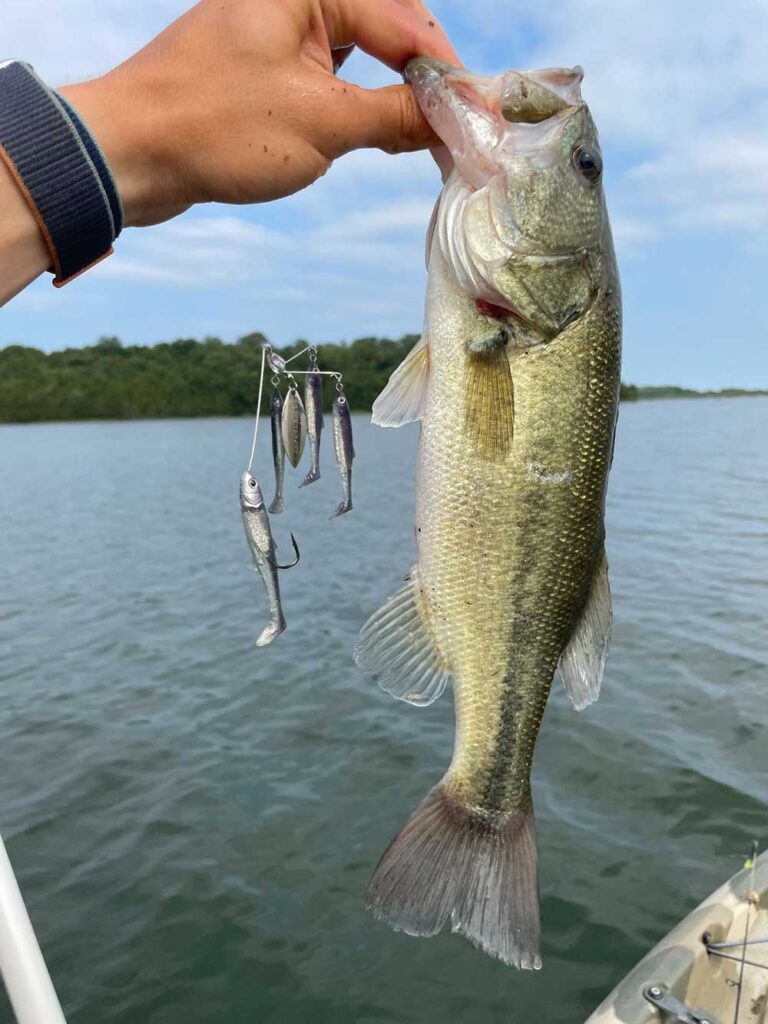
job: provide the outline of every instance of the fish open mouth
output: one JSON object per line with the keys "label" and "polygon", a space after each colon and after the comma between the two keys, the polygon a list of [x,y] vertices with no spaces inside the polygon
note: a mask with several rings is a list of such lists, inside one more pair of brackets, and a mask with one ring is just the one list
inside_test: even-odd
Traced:
{"label": "fish open mouth", "polygon": [[413,87],[426,114],[427,106],[437,102],[439,91],[449,89],[466,104],[512,123],[538,123],[569,107],[575,107],[582,103],[580,87],[584,70],[579,66],[569,69],[557,68],[523,72],[509,70],[500,75],[488,77],[477,75],[433,57],[414,57],[406,65],[404,77]]}
{"label": "fish open mouth", "polygon": [[[404,72],[422,111],[445,147],[436,153],[446,187],[428,236],[428,253],[435,237],[462,291],[477,302],[476,309],[482,315],[498,321],[516,320],[525,332],[552,339],[589,305],[596,284],[591,256],[601,224],[600,200],[591,180],[582,179],[575,158],[590,130],[591,119],[581,96],[582,68],[550,69],[529,72],[507,71],[495,77],[480,76],[433,58],[421,57],[410,60]],[[576,215],[558,217],[559,206],[574,206]]]}
{"label": "fish open mouth", "polygon": [[467,184],[476,189],[483,187],[498,170],[498,151],[508,146],[512,137],[516,152],[546,160],[548,154],[556,155],[558,139],[573,113],[584,106],[579,88],[584,74],[580,67],[522,72],[510,70],[493,77],[480,76],[432,57],[415,57],[405,66],[404,77],[413,89],[420,107],[431,126],[442,141]]}

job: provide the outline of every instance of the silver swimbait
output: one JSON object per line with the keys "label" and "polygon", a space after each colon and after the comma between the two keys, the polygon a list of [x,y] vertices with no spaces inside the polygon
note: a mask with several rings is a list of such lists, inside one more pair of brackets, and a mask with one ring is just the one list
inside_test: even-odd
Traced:
{"label": "silver swimbait", "polygon": [[297,466],[304,452],[307,434],[307,418],[303,403],[295,387],[291,385],[283,405],[281,422],[283,443],[286,456],[293,467]]}
{"label": "silver swimbait", "polygon": [[300,486],[302,487],[314,482],[320,478],[319,458],[320,446],[320,440],[324,422],[322,408],[322,377],[320,373],[310,371],[305,378],[305,397],[309,439],[311,452],[311,466]]}
{"label": "silver swimbait", "polygon": [[283,400],[279,390],[275,387],[272,392],[270,403],[270,411],[273,463],[275,475],[276,488],[274,498],[269,508],[270,514],[282,513],[284,509],[283,491],[284,477],[285,450],[282,433],[282,420]]}
{"label": "silver swimbait", "polygon": [[254,567],[260,574],[268,596],[270,607],[270,620],[256,641],[256,646],[265,646],[274,640],[285,628],[286,624],[281,605],[278,577],[278,569],[291,567],[299,561],[299,551],[295,539],[291,533],[292,541],[296,555],[295,561],[285,566],[279,566],[276,561],[276,546],[271,534],[269,520],[259,484],[250,472],[246,471],[241,477],[240,500],[242,517],[248,543],[253,559]]}
{"label": "silver swimbait", "polygon": [[353,444],[351,420],[349,406],[345,393],[339,392],[332,405],[334,441],[337,462],[339,466],[342,482],[343,498],[331,518],[339,516],[352,509],[351,484],[352,463],[355,455]]}

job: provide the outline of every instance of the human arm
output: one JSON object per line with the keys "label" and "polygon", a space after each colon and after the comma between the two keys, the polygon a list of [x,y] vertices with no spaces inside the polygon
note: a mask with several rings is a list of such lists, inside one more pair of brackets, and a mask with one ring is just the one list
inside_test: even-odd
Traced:
{"label": "human arm", "polygon": [[9,169],[0,161],[0,305],[10,299],[48,268],[50,260],[43,238],[35,219]]}
{"label": "human arm", "polygon": [[[358,147],[376,147],[391,152],[420,149],[436,141],[407,85],[370,90],[360,88],[333,76],[333,51],[354,44],[398,71],[416,53],[427,53],[456,62],[456,56],[438,24],[418,0],[202,0],[144,48],[105,76],[59,90],[83,117],[108,159],[124,206],[126,226],[144,226],[166,220],[201,202],[254,203],[280,198],[304,188],[326,172],[333,160]],[[0,191],[0,302],[4,302],[48,267],[49,261],[33,216],[6,167],[1,169]]]}

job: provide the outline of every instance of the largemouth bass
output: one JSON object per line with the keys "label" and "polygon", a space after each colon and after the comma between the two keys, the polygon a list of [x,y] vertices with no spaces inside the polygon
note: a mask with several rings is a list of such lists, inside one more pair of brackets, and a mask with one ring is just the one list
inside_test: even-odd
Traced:
{"label": "largemouth bass", "polygon": [[324,423],[322,407],[322,377],[315,367],[305,376],[305,399],[311,459],[310,468],[300,486],[305,486],[314,482],[320,478],[320,470],[319,461],[321,436]]}
{"label": "largemouth bass", "polygon": [[363,627],[356,653],[359,665],[378,676],[381,686],[397,698],[422,706],[435,701],[452,677],[456,712],[455,748],[450,766],[385,852],[370,882],[367,903],[387,923],[412,935],[433,936],[447,923],[493,957],[520,968],[540,968],[537,862],[530,777],[535,742],[557,666],[572,704],[579,710],[598,697],[610,635],[611,607],[604,547],[604,502],[618,408],[621,331],[620,289],[602,187],[602,161],[596,129],[580,93],[581,69],[508,74],[489,80],[426,58],[415,58],[406,70],[421,107],[453,158],[427,239],[429,275],[424,334],[375,403],[373,421],[388,427],[421,420],[415,530],[418,558],[405,584]]}
{"label": "largemouth bass", "polygon": [[337,394],[332,406],[334,441],[335,453],[341,476],[342,484],[342,499],[331,518],[336,518],[352,509],[351,478],[353,460],[355,456],[352,433],[351,418],[348,401],[344,392],[342,391]]}
{"label": "largemouth bass", "polygon": [[247,470],[241,477],[240,496],[241,514],[254,568],[260,575],[268,596],[270,608],[270,619],[256,641],[256,646],[264,646],[272,642],[287,627],[282,608],[277,570],[291,567],[299,561],[299,551],[295,539],[291,533],[296,561],[285,566],[278,566],[276,559],[276,544],[272,536],[269,520],[260,486],[252,474]]}

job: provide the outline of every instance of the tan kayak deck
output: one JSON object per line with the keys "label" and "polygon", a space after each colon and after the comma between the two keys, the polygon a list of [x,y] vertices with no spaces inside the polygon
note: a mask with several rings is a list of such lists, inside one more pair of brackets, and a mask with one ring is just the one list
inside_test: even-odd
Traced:
{"label": "tan kayak deck", "polygon": [[[704,1024],[768,1024],[768,940],[768,918],[768,855],[767,851],[756,859],[754,868],[741,871],[696,908],[638,963],[589,1018],[586,1024],[669,1024],[676,1019],[647,1000],[643,993],[650,988],[667,992],[686,1007],[699,1013],[690,1019]],[[710,934],[710,952],[703,936]]]}

